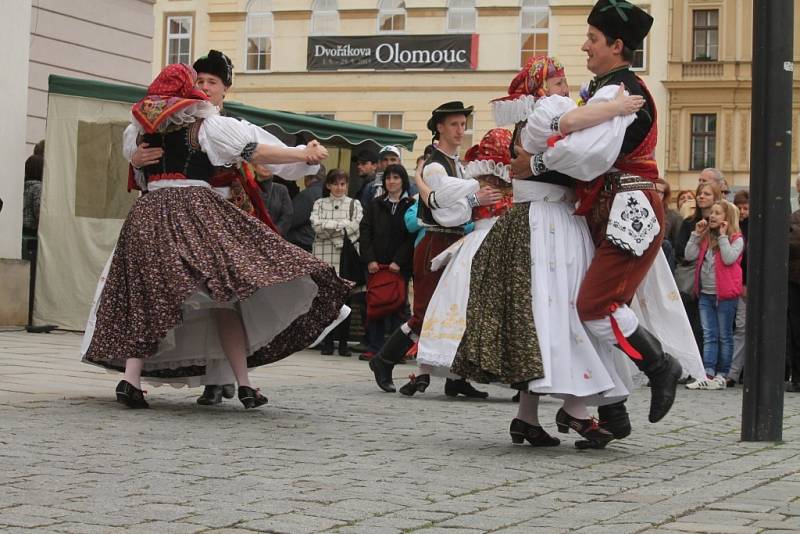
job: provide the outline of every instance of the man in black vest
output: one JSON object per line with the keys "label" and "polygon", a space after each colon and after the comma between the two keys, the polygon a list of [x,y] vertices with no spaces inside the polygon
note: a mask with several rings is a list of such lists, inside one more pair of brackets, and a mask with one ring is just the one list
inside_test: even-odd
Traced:
{"label": "man in black vest", "polygon": [[[412,317],[392,334],[381,349],[369,363],[378,385],[385,392],[395,392],[395,387],[392,380],[393,366],[402,360],[406,353],[419,338],[426,309],[443,271],[430,271],[431,260],[464,235],[464,225],[471,220],[473,207],[491,204],[499,200],[501,195],[496,189],[490,187],[480,188],[476,180],[464,178],[463,170],[458,158],[458,150],[463,138],[467,117],[471,114],[473,107],[464,107],[463,102],[447,102],[433,111],[427,125],[438,145],[423,166],[423,178],[435,193],[431,193],[427,205],[420,200],[418,216],[426,230],[426,234],[415,249],[413,264],[414,298]],[[445,388],[445,393],[449,396],[465,395],[471,397],[485,398],[488,394],[476,390],[464,379],[454,380],[448,379]],[[422,392],[427,388],[427,383],[417,381],[417,391]]]}

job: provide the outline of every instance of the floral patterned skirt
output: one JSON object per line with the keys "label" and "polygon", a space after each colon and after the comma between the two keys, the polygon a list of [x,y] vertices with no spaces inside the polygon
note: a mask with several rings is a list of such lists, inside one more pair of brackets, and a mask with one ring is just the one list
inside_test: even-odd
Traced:
{"label": "floral patterned skirt", "polygon": [[529,203],[517,203],[495,223],[473,259],[466,316],[466,328],[451,368],[453,373],[481,383],[500,382],[526,389],[528,381],[543,377],[543,368],[531,305],[531,264],[529,218]]}
{"label": "floral patterned skirt", "polygon": [[215,310],[232,308],[240,314],[247,339],[249,368],[274,362],[308,346],[338,317],[350,289],[350,283],[339,278],[331,267],[277,235],[261,223],[205,187],[168,187],[151,192],[137,199],[124,224],[106,276],[101,278],[94,316],[90,318],[84,341],[84,361],[115,370],[123,370],[125,359],[133,357],[146,360],[142,376],[153,382],[196,385],[202,382],[207,366],[226,361],[216,330]]}

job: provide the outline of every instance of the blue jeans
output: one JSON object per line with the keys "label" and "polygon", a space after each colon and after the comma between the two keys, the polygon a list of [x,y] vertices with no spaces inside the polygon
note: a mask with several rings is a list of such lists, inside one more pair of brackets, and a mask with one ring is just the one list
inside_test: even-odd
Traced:
{"label": "blue jeans", "polygon": [[733,353],[733,330],[738,298],[717,301],[717,295],[701,293],[699,297],[699,310],[703,333],[703,362],[706,372],[710,377],[718,374],[725,375],[730,371]]}

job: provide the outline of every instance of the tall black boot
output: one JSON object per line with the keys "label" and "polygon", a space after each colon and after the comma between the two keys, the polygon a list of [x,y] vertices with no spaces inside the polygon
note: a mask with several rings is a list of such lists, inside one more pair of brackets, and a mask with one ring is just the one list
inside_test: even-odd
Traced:
{"label": "tall black boot", "polygon": [[682,373],[681,365],[675,358],[664,352],[661,343],[647,330],[640,326],[626,339],[641,355],[643,360],[633,360],[636,365],[650,380],[651,399],[649,415],[649,422],[654,423],[659,421],[668,413],[672,406],[676,395],[677,385]]}
{"label": "tall black boot", "polygon": [[394,365],[400,362],[408,351],[413,345],[411,338],[398,327],[386,341],[380,350],[370,361],[369,365],[374,374],[375,380],[378,386],[385,392],[396,392],[392,377],[392,372]]}
{"label": "tall black boot", "polygon": [[613,435],[615,439],[622,439],[630,435],[632,430],[629,415],[626,408],[624,400],[613,404],[598,407],[598,418],[602,427],[610,431]]}

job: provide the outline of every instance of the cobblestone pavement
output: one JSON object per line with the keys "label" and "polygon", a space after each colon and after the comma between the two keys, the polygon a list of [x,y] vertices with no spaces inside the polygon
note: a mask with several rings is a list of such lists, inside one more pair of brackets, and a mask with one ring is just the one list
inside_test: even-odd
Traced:
{"label": "cobblestone pavement", "polygon": [[[117,377],[78,362],[79,336],[67,333],[39,335],[0,332],[0,531],[13,532],[115,533],[119,532],[202,533],[288,532],[380,533],[614,533],[656,532],[783,533],[800,531],[800,394],[786,394],[784,443],[740,443],[741,387],[722,391],[683,391],[667,420],[654,426],[645,422],[649,391],[637,390],[629,403],[635,428],[632,436],[601,451],[576,452],[572,433],[553,450],[511,445],[507,430],[515,411],[508,390],[492,387],[488,401],[450,400],[442,394],[443,381],[435,379],[427,393],[410,399],[377,391],[364,361],[304,352],[253,373],[254,380],[271,399],[262,410],[244,411],[237,401],[206,409],[193,403],[198,390],[152,389],[148,397],[153,410],[126,410],[112,400]],[[545,398],[540,411],[549,431],[558,403]],[[413,367],[398,366],[396,382]]]}

